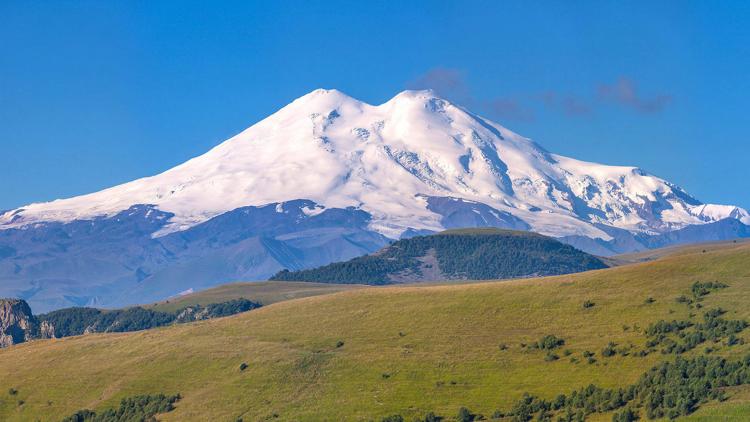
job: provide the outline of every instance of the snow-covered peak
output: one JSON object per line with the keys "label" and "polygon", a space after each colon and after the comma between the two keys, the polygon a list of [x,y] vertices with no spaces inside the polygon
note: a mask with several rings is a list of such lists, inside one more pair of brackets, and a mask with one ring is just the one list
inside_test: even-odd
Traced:
{"label": "snow-covered peak", "polygon": [[381,105],[367,104],[336,90],[316,89],[211,150],[168,171],[88,195],[29,206],[0,215],[0,227],[17,227],[41,221],[69,220],[114,214],[136,204],[150,204],[174,215],[166,229],[157,235],[187,228],[215,216],[243,206],[276,203],[305,198],[328,207],[357,207],[373,215],[371,228],[393,238],[408,229],[442,230],[441,216],[429,210],[424,197],[452,197],[484,204],[502,212],[511,214],[538,232],[555,236],[576,235],[609,238],[597,225],[604,224],[637,232],[658,233],[732,217],[750,224],[748,213],[742,208],[702,204],[677,186],[634,167],[606,166],[551,154],[535,142],[441,98],[430,90],[404,91]]}
{"label": "snow-covered peak", "polygon": [[707,222],[720,220],[730,218],[739,220],[745,224],[750,225],[750,213],[744,209],[736,206],[709,204],[700,204],[690,208],[690,212],[695,216]]}
{"label": "snow-covered peak", "polygon": [[307,94],[294,100],[290,105],[300,105],[304,104],[307,105],[320,106],[340,104],[349,102],[356,103],[360,103],[360,101],[355,99],[340,91],[335,89],[326,89],[320,88],[314,90]]}
{"label": "snow-covered peak", "polygon": [[390,103],[405,102],[417,102],[423,104],[434,100],[446,102],[448,101],[436,95],[434,91],[430,89],[426,89],[424,90],[405,90],[399,93],[389,100],[386,104]]}

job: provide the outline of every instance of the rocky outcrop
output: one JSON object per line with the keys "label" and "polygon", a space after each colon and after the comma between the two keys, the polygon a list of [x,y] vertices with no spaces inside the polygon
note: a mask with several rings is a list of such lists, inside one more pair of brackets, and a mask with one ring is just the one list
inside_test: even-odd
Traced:
{"label": "rocky outcrop", "polygon": [[38,324],[29,306],[24,300],[18,299],[0,299],[0,348],[9,346],[27,341],[34,337],[37,330]]}
{"label": "rocky outcrop", "polygon": [[203,320],[211,318],[208,307],[202,307],[200,305],[187,307],[176,315],[175,322],[182,323]]}
{"label": "rocky outcrop", "polygon": [[39,337],[46,339],[56,338],[54,325],[48,321],[42,321],[39,325]]}

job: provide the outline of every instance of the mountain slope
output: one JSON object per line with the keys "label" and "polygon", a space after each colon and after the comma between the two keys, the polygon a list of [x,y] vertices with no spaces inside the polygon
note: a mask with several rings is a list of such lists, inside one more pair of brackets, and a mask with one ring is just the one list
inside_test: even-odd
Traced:
{"label": "mountain slope", "polygon": [[149,206],[135,206],[112,217],[49,223],[0,231],[0,244],[13,249],[8,257],[0,260],[0,291],[3,296],[24,298],[36,313],[72,306],[121,307],[158,301],[174,295],[239,280],[262,280],[285,268],[299,269],[352,258],[378,249],[388,243],[388,239],[366,229],[369,216],[358,210],[329,208],[313,215],[307,215],[304,211],[311,203],[307,201],[292,201],[282,204],[270,204],[264,207],[245,207],[226,213],[186,230],[155,238],[151,233],[162,228],[171,215]]}
{"label": "mountain slope", "polygon": [[605,264],[597,258],[550,238],[533,233],[493,229],[448,230],[435,235],[415,237],[398,241],[373,254],[338,263],[334,263],[317,268],[295,271],[282,270],[270,280],[372,284],[377,285],[419,281],[470,279],[497,279],[564,274],[604,268]]}
{"label": "mountain slope", "polygon": [[357,289],[366,287],[361,285],[349,284],[294,282],[258,281],[254,282],[234,282],[174,298],[147,306],[147,308],[163,312],[170,312],[190,306],[199,305],[206,305],[240,299],[246,299],[266,305],[288,300],[327,294]]}
{"label": "mountain slope", "polygon": [[[0,419],[9,421],[54,420],[85,407],[101,410],[118,404],[120,399],[138,394],[182,394],[176,409],[160,418],[165,421],[206,420],[339,420],[343,421],[376,420],[398,412],[408,421],[431,410],[442,416],[455,416],[462,405],[489,417],[496,409],[507,412],[525,391],[549,400],[593,383],[606,389],[634,384],[645,371],[661,362],[675,359],[658,351],[640,357],[636,352],[647,346],[646,328],[660,320],[702,320],[704,312],[721,306],[726,320],[750,319],[750,245],[687,253],[638,264],[551,278],[438,286],[394,286],[369,288],[277,303],[234,317],[135,333],[94,335],[68,339],[31,342],[0,351],[0,373],[14,375],[0,378]],[[700,403],[694,416],[736,415],[735,420],[748,420],[750,389],[734,387],[726,390],[728,401]],[[723,340],[704,344],[683,355],[687,359],[703,354],[706,347],[712,348],[711,355],[737,359],[750,352],[750,342],[730,346]],[[728,286],[701,297],[702,310],[676,301],[681,296],[690,296],[695,281],[718,281]],[[560,359],[546,360],[547,351],[525,347],[548,335],[560,337],[566,343],[553,351]],[[608,342],[615,342],[617,350],[634,345],[627,355],[604,356]],[[592,414],[587,420],[611,421],[611,414]],[[593,351],[595,362],[589,364],[583,354]],[[18,392],[13,397],[5,394],[11,387]],[[737,336],[748,341],[748,329]],[[244,361],[248,366],[243,372],[238,369]]]}
{"label": "mountain slope", "polygon": [[532,141],[424,91],[405,91],[379,107],[366,104],[334,90],[315,90],[205,154],[161,174],[88,195],[48,203],[34,204],[3,214],[1,221],[5,227],[16,227],[38,221],[69,220],[116,214],[136,204],[149,204],[174,215],[159,233],[182,230],[218,215],[250,204],[255,206],[306,198],[326,207],[357,207],[373,216],[372,229],[394,238],[408,229],[441,230],[440,216],[430,211],[425,197],[456,197],[480,202],[524,220],[534,232],[556,236],[579,234],[606,239],[610,237],[592,224],[601,223],[638,232],[661,232],[731,217],[749,223],[748,213],[740,208],[702,204],[676,186],[634,167],[605,166],[551,154]]}
{"label": "mountain slope", "polygon": [[315,90],[207,152],[165,172],[84,196],[29,205],[0,214],[0,295],[26,299],[36,312],[77,305],[118,307],[163,299],[191,289],[200,289],[235,280],[262,280],[281,270],[311,268],[373,252],[395,239],[465,227],[491,227],[532,231],[558,238],[588,252],[603,256],[687,242],[728,239],[750,235],[750,215],[739,207],[703,204],[673,184],[635,168],[588,163],[549,153],[540,145],[426,91],[406,91],[375,107],[333,90]]}

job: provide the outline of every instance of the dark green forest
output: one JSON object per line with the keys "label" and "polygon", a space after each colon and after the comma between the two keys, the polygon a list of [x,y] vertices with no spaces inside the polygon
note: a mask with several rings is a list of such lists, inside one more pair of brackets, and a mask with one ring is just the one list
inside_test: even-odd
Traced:
{"label": "dark green forest", "polygon": [[[551,238],[533,233],[493,229],[448,231],[435,235],[415,237],[398,241],[376,253],[339,263],[335,263],[312,269],[297,271],[284,270],[273,276],[271,280],[369,284],[374,285],[392,284],[397,281],[424,281],[425,270],[432,269],[432,261],[436,262],[441,279],[495,279],[555,275],[578,272],[607,267],[601,260]],[[424,257],[435,257],[431,261]]]}
{"label": "dark green forest", "polygon": [[59,338],[84,334],[88,332],[125,332],[143,330],[171,324],[227,316],[261,307],[261,304],[245,299],[236,299],[230,301],[202,306],[198,305],[188,307],[170,313],[157,311],[141,307],[134,307],[118,310],[106,310],[82,307],[67,308],[36,316],[39,323],[46,322],[54,328],[54,336]]}
{"label": "dark green forest", "polygon": [[174,409],[174,404],[181,399],[180,395],[167,396],[163,394],[155,395],[143,395],[125,398],[121,401],[120,406],[116,409],[108,409],[98,413],[87,409],[81,410],[63,419],[62,422],[147,422],[156,421],[155,415],[169,412]]}

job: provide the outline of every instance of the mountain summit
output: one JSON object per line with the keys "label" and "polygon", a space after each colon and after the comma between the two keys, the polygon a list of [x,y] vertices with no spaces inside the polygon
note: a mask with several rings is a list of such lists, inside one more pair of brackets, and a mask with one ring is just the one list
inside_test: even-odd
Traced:
{"label": "mountain summit", "polygon": [[534,142],[434,95],[433,91],[404,91],[380,106],[372,106],[334,90],[318,89],[296,100],[279,111],[204,154],[166,172],[84,196],[31,205],[1,215],[1,228],[18,227],[37,222],[70,220],[113,215],[135,204],[149,204],[174,215],[159,235],[185,229],[239,207],[308,198],[323,207],[356,207],[372,215],[371,229],[395,239],[409,229],[437,231],[445,228],[441,221],[446,218],[430,209],[430,197],[442,197],[482,203],[522,221],[530,230],[554,236],[580,235],[608,240],[612,236],[596,225],[602,224],[631,231],[655,234],[732,217],[750,225],[750,217],[745,210],[735,207],[703,204],[675,185],[633,167],[608,166],[580,161],[550,153]]}
{"label": "mountain summit", "polygon": [[[265,278],[283,268],[301,269],[372,252],[394,239],[460,227],[494,227],[533,231],[559,239],[590,252],[604,255],[690,241],[711,240],[750,235],[748,211],[732,206],[704,204],[679,187],[635,167],[606,166],[552,154],[533,141],[435,95],[432,91],[404,91],[381,105],[369,105],[335,90],[318,89],[296,100],[275,113],[205,153],[163,173],[79,197],[33,204],[0,215],[0,281],[6,281],[0,293],[38,294],[55,281],[55,290],[81,277],[105,277],[109,289],[121,293],[116,283],[132,282],[156,296],[238,278]],[[152,279],[166,268],[175,272],[174,261],[182,265],[182,286],[172,273],[159,289]],[[98,295],[69,295],[89,305],[114,292]],[[206,279],[198,286],[185,286],[185,274],[200,274]],[[48,250],[31,240],[35,236],[59,243],[57,249]],[[218,259],[226,261],[230,269],[218,269]],[[113,259],[121,268],[109,275]],[[235,262],[226,258],[230,244]],[[247,258],[249,249],[263,254]],[[86,244],[77,243],[86,232]],[[97,244],[105,237],[107,248]],[[130,298],[114,302],[125,305]],[[52,269],[61,264],[66,271]]]}

